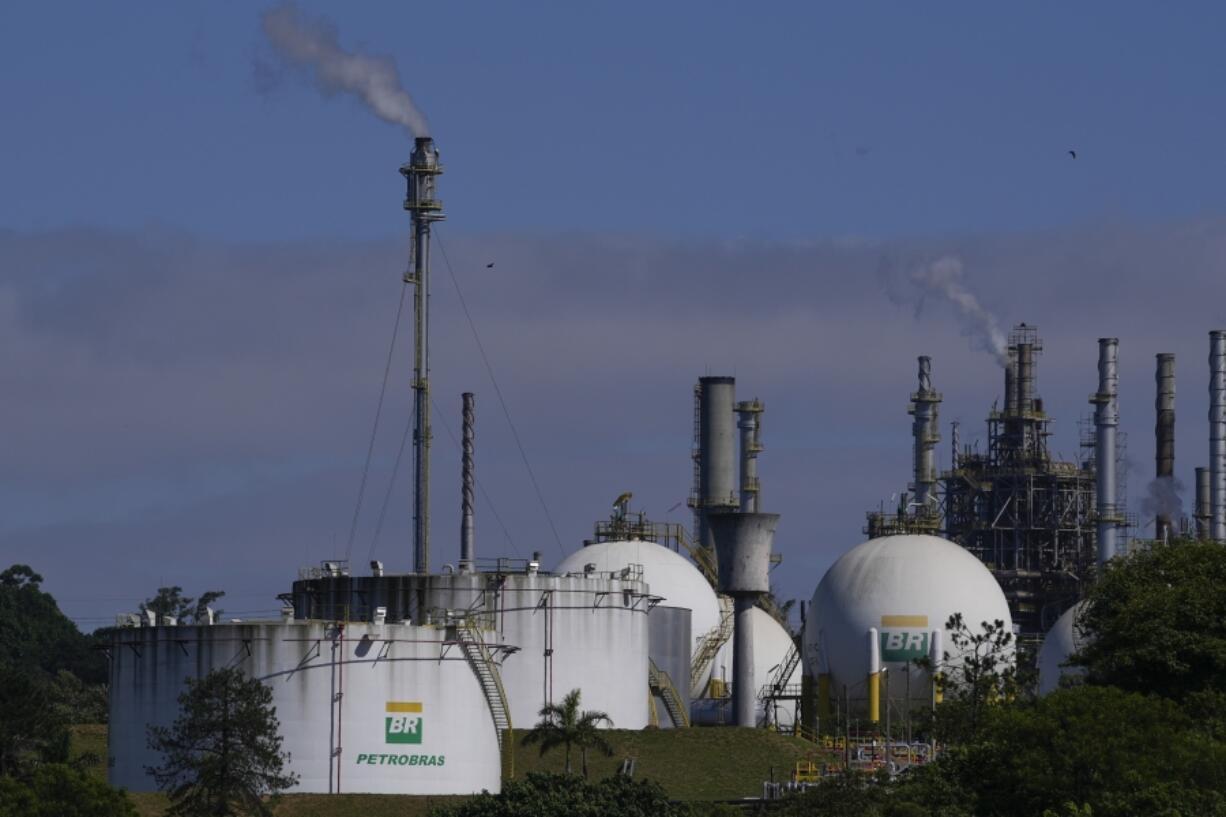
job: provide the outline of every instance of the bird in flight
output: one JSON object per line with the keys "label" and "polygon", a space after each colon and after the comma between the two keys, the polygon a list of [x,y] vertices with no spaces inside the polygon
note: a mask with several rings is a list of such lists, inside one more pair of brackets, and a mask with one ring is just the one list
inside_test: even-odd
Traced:
{"label": "bird in flight", "polygon": [[1067,151],[1070,156],[1074,159],[1078,158],[1077,157],[1077,154],[1075,150],[1069,150]]}
{"label": "bird in flight", "polygon": [[495,262],[490,262],[486,264],[486,269],[492,268],[495,266]]}

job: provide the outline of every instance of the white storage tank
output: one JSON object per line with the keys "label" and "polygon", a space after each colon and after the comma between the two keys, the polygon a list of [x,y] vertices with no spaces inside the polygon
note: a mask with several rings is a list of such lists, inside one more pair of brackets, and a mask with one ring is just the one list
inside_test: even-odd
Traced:
{"label": "white storage tank", "polygon": [[1057,689],[1062,677],[1077,677],[1085,674],[1085,668],[1065,665],[1071,655],[1083,648],[1087,642],[1087,635],[1081,630],[1080,617],[1084,609],[1085,602],[1079,602],[1064,613],[1055,623],[1044,638],[1038,654],[1039,686],[1039,694],[1045,695]]}
{"label": "white storage tank", "polygon": [[[854,711],[868,708],[869,632],[876,629],[880,667],[889,671],[889,697],[896,705],[907,700],[913,705],[930,702],[932,689],[929,675],[911,666],[914,659],[956,652],[944,627],[951,615],[961,612],[964,622],[977,633],[982,622],[1001,620],[1010,631],[1012,622],[1006,599],[993,575],[978,559],[953,542],[930,535],[895,535],[870,540],[853,547],[830,567],[813,594],[803,636],[803,657],[806,674],[817,680],[817,689],[828,688],[830,700],[849,701]],[[882,699],[886,682],[882,679]]]}
{"label": "white storage tank", "polygon": [[187,678],[198,678],[217,668],[232,667],[264,682],[271,691],[285,750],[291,757],[287,770],[301,776],[294,792],[358,792],[412,794],[461,794],[499,790],[501,773],[499,737],[483,685],[469,663],[473,642],[462,642],[453,628],[352,622],[341,627],[330,622],[285,620],[205,626],[128,627],[111,630],[110,703],[108,762],[110,784],[134,791],[154,791],[157,786],[144,769],[162,761],[146,744],[148,726],[170,726],[179,714],[178,699]]}
{"label": "white storage tank", "polygon": [[[793,700],[770,700],[763,694],[764,688],[776,682],[782,686],[798,688],[801,682],[802,668],[798,661],[783,678],[784,672],[788,670],[789,654],[794,650],[794,642],[787,629],[765,610],[754,608],[751,614],[754,650],[753,682],[756,696],[758,700],[756,717],[759,724],[770,723],[785,728],[793,726],[797,715],[797,702]],[[728,723],[732,721],[730,697],[698,701],[694,708],[695,722],[705,724]],[[726,685],[731,683],[734,639],[730,639],[717,655],[713,674]]]}
{"label": "white storage tank", "polygon": [[[659,544],[643,540],[617,540],[591,543],[564,558],[555,570],[559,573],[583,573],[589,564],[598,572],[619,571],[630,565],[641,565],[643,579],[651,595],[663,598],[659,606],[690,609],[691,654],[697,653],[704,641],[715,637],[720,625],[720,607],[714,590],[695,565],[679,554]],[[713,661],[695,678],[690,678],[689,696],[696,698],[703,693],[712,674]]]}

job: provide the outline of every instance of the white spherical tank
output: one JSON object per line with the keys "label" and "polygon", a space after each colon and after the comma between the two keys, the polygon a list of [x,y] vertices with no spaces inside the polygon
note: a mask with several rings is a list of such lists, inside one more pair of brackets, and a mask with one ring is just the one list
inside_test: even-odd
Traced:
{"label": "white spherical tank", "polygon": [[831,697],[864,702],[869,664],[868,635],[871,627],[878,631],[881,667],[889,671],[890,699],[924,699],[930,694],[930,678],[910,664],[915,659],[927,657],[934,651],[956,653],[944,624],[957,612],[975,633],[983,622],[1001,621],[1011,631],[1012,622],[1006,598],[992,574],[978,559],[953,542],[930,535],[894,535],[870,540],[853,547],[831,566],[815,590],[807,617],[802,646],[806,674],[817,679],[828,674]]}
{"label": "white spherical tank", "polygon": [[[762,690],[787,668],[785,663],[794,645],[793,639],[786,629],[769,613],[759,608],[754,608],[751,613],[754,655],[753,670],[753,687],[759,699],[759,706],[763,706]],[[759,722],[769,713],[771,722],[781,726],[789,726],[795,721],[796,701],[781,701],[771,705],[771,712],[759,711]],[[734,637],[726,643],[717,654],[714,675],[727,683],[731,683]],[[786,677],[778,679],[782,686],[800,685],[802,670],[799,662]],[[721,707],[700,707],[705,711],[719,711],[719,722],[726,722],[726,714]]]}
{"label": "white spherical tank", "polygon": [[1062,677],[1075,677],[1085,674],[1085,669],[1081,667],[1064,666],[1070,656],[1084,647],[1087,642],[1087,636],[1080,627],[1080,617],[1084,609],[1085,602],[1079,602],[1068,610],[1058,619],[1044,638],[1038,654],[1039,686],[1039,694],[1045,695],[1057,689]]}
{"label": "white spherical tank", "polygon": [[157,790],[144,768],[162,761],[146,744],[148,726],[170,726],[179,714],[178,698],[187,678],[198,678],[217,668],[232,667],[264,682],[271,691],[290,771],[300,776],[295,792],[360,792],[414,794],[460,794],[500,789],[501,768],[498,734],[483,685],[469,662],[469,651],[452,628],[351,622],[342,627],[322,621],[283,621],[202,626],[121,628],[111,631],[110,704],[108,739],[109,782],[133,791]]}
{"label": "white spherical tank", "polygon": [[[642,540],[600,542],[588,545],[564,558],[556,569],[556,573],[582,573],[590,563],[597,572],[617,571],[633,564],[642,565],[643,578],[651,595],[663,597],[662,605],[690,609],[693,652],[697,652],[702,641],[713,636],[720,628],[720,607],[714,590],[696,567],[684,557],[662,545]],[[691,696],[696,697],[702,694],[712,673],[710,665],[700,678],[692,679]]]}

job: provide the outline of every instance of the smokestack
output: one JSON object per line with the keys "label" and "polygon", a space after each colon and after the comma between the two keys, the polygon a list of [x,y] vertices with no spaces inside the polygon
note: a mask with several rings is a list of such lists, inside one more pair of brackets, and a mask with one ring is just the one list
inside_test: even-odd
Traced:
{"label": "smokestack", "polygon": [[912,397],[910,412],[914,416],[913,429],[914,450],[913,455],[915,501],[917,506],[917,515],[925,514],[934,508],[936,483],[935,448],[939,441],[938,406],[942,398],[931,386],[931,359],[927,356],[919,356],[918,361],[918,390]]}
{"label": "smokestack", "polygon": [[1007,354],[1007,362],[1004,368],[1005,393],[1004,398],[1004,415],[1011,416],[1017,414],[1017,390],[1016,386],[1017,362],[1016,347],[1009,347]]}
{"label": "smokestack", "polygon": [[1209,389],[1210,395],[1209,424],[1210,428],[1210,537],[1217,542],[1226,541],[1226,331],[1216,330],[1210,332],[1211,349],[1209,358],[1211,377]]}
{"label": "smokestack", "polygon": [[1201,541],[1206,541],[1210,539],[1211,516],[1211,483],[1209,469],[1204,467],[1196,467],[1195,472],[1195,509],[1194,514],[1196,526],[1196,538]]}
{"label": "smokestack", "polygon": [[760,500],[760,485],[757,473],[757,456],[763,449],[761,441],[761,416],[765,406],[756,398],[749,401],[743,401],[736,404],[736,412],[739,418],[737,427],[740,431],[740,511],[748,513],[758,512]]}
{"label": "smokestack", "polygon": [[709,547],[713,546],[709,525],[703,519],[712,511],[739,508],[735,482],[735,445],[734,426],[735,378],[709,376],[700,378],[701,397],[699,462],[700,466],[699,518],[700,522],[699,544]]}
{"label": "smokestack", "polygon": [[726,510],[709,514],[708,521],[718,558],[720,591],[734,598],[733,693],[733,708],[736,726],[756,726],[755,709],[757,692],[753,684],[753,643],[752,612],[756,599],[769,591],[768,571],[775,528],[779,518],[778,514],[730,512]]}
{"label": "smokestack", "polygon": [[1029,343],[1019,343],[1017,346],[1016,385],[1017,412],[1022,413],[1028,413],[1034,411],[1034,352],[1033,345]]}
{"label": "smokestack", "polygon": [[[1175,442],[1175,355],[1168,353],[1161,353],[1156,356],[1156,423],[1155,427],[1156,447],[1156,478],[1160,479],[1172,480],[1174,476]],[[1170,513],[1162,509],[1157,515],[1155,521],[1155,538],[1160,541],[1166,541],[1172,533]]]}
{"label": "smokestack", "polygon": [[412,228],[409,269],[405,271],[404,281],[413,285],[415,313],[414,378],[413,383],[415,420],[414,437],[414,569],[419,574],[429,573],[429,455],[431,435],[430,425],[428,300],[429,286],[429,260],[431,225],[445,218],[441,202],[436,197],[437,176],[443,173],[438,150],[430,137],[417,137],[409,162],[399,169],[407,183],[407,192],[403,207],[411,214]]}
{"label": "smokestack", "polygon": [[1095,449],[1096,469],[1098,565],[1105,565],[1116,553],[1116,430],[1118,423],[1118,338],[1100,338],[1098,366],[1099,376],[1098,392],[1089,400],[1095,407],[1096,445]]}
{"label": "smokestack", "polygon": [[471,573],[474,568],[474,506],[475,502],[474,429],[475,422],[474,395],[467,392],[462,395],[463,416],[462,441],[462,520],[460,541],[461,549],[459,568],[462,573]]}

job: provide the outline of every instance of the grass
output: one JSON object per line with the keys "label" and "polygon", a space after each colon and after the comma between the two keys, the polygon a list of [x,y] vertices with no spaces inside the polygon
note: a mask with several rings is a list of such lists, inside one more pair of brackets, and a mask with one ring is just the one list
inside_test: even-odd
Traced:
{"label": "grass", "polygon": [[[680,730],[610,730],[604,733],[616,750],[613,758],[589,754],[590,775],[595,779],[615,774],[625,757],[636,758],[636,778],[652,779],[661,784],[672,799],[696,802],[759,796],[763,779],[787,779],[796,761],[816,755],[812,743],[758,729],[723,727]],[[434,807],[461,801],[462,797],[355,794],[332,795],[301,794],[284,796],[275,808],[276,817],[423,817]],[[89,772],[105,780],[106,725],[82,725],[74,727],[73,754],[91,753],[99,759],[89,767]],[[564,767],[564,751],[558,749],[541,758],[538,748],[518,746],[527,730],[516,730],[515,770],[518,777],[532,771],[561,772]],[[160,817],[167,807],[166,797],[155,793],[128,793],[141,817]],[[572,758],[574,771],[580,771],[580,756],[576,749]]]}

